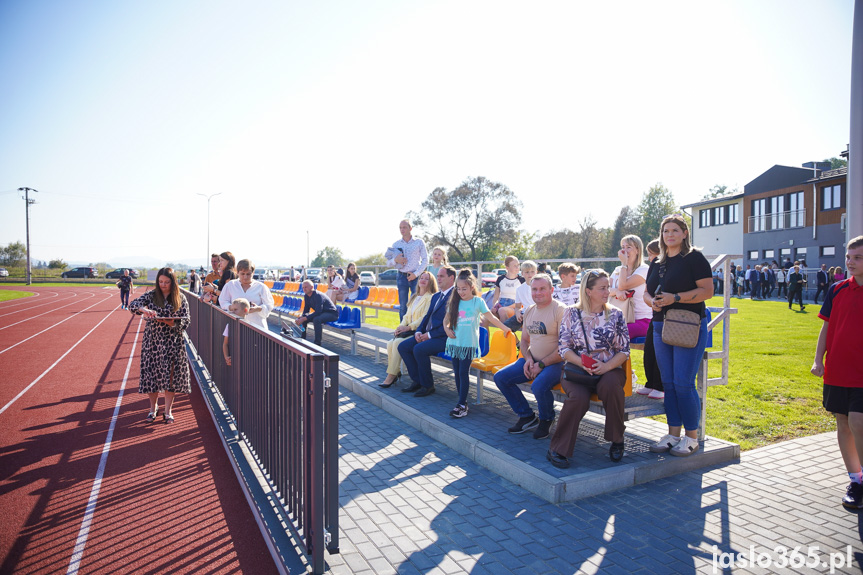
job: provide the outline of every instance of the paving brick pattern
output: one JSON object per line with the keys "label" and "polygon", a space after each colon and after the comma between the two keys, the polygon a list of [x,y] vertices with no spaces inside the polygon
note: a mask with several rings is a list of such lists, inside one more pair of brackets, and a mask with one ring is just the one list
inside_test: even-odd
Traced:
{"label": "paving brick pattern", "polygon": [[[553,505],[494,474],[373,405],[343,390],[340,397],[340,554],[327,556],[330,574],[441,573],[450,574],[619,573],[658,574],[675,573],[830,573],[829,559],[844,562],[849,546],[853,564],[834,567],[834,573],[860,573],[863,562],[863,514],[847,511],[839,504],[847,481],[833,432],[785,442],[744,453],[738,463],[701,469],[568,504]],[[542,455],[548,445],[526,436],[499,435],[503,406],[492,403],[486,408],[473,408],[463,421],[465,431],[506,447],[508,441],[537,444]],[[337,349],[352,376],[372,386],[382,377],[383,364],[373,364],[373,351],[350,357],[337,339],[325,336],[324,345]],[[401,393],[430,416],[445,418],[455,396],[453,385],[444,384],[434,396],[418,399]],[[809,564],[817,553],[818,567],[781,567],[782,554],[793,557],[794,547]],[[595,451],[603,447],[601,438],[591,440],[589,430],[579,444],[593,444],[588,459],[603,459]],[[608,466],[579,459],[579,465]],[[627,442],[628,457],[639,457]]]}

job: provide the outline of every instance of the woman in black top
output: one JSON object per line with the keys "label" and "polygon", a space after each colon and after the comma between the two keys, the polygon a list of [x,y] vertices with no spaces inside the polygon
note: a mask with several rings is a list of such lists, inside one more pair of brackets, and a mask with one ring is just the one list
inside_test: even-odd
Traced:
{"label": "woman in black top", "polygon": [[218,298],[223,287],[230,281],[238,278],[236,267],[236,262],[235,258],[231,252],[227,251],[219,254],[221,278],[218,281],[218,285],[208,284],[203,287],[204,291],[209,293],[215,299],[205,299],[205,301],[209,301],[215,305],[219,305]]}
{"label": "woman in black top", "polygon": [[[682,216],[675,214],[663,218],[660,236],[660,256],[650,266],[644,300],[653,308],[654,347],[662,378],[665,394],[664,401],[669,432],[649,449],[654,452],[669,452],[673,455],[686,457],[699,449],[697,438],[701,408],[700,400],[695,385],[695,380],[707,343],[707,320],[704,301],[712,297],[714,289],[710,264],[701,252],[691,248],[687,223]],[[696,347],[687,348],[665,344],[662,339],[665,312],[670,309],[681,309],[694,312],[702,318]],[[685,435],[681,437],[681,427],[685,427]]]}

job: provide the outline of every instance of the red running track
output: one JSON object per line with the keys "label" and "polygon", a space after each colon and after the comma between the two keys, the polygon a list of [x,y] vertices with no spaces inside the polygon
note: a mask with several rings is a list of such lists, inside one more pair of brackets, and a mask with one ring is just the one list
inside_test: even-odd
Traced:
{"label": "red running track", "polygon": [[[176,396],[174,425],[144,422],[149,401],[137,392],[144,323],[121,308],[116,287],[32,287],[20,288],[38,295],[0,303],[0,518],[0,573],[277,573],[276,568],[245,498],[206,406],[194,382],[192,394]],[[140,287],[132,297],[144,292]]]}

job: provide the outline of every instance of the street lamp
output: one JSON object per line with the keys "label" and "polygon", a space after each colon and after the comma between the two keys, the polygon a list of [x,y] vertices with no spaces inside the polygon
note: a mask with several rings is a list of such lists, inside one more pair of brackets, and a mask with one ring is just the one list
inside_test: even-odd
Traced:
{"label": "street lamp", "polygon": [[209,195],[198,193],[196,194],[206,198],[207,198],[208,206],[207,213],[208,211],[207,220],[207,254],[205,260],[206,263],[205,268],[208,267],[211,253],[210,250],[210,200],[214,197],[222,193],[217,193]]}
{"label": "street lamp", "polygon": [[26,285],[31,285],[32,281],[31,272],[30,238],[29,231],[29,206],[35,203],[35,199],[31,199],[29,196],[29,192],[38,192],[37,190],[27,187],[22,187],[17,190],[24,192],[23,198],[25,201],[26,227]]}

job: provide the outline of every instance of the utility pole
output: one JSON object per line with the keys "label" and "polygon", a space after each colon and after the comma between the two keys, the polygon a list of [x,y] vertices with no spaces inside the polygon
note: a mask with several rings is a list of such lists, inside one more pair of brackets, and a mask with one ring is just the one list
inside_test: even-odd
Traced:
{"label": "utility pole", "polygon": [[26,247],[27,251],[26,264],[26,285],[32,285],[31,270],[30,238],[29,233],[29,206],[36,203],[34,199],[29,199],[29,192],[38,192],[37,190],[27,187],[23,187],[18,190],[24,192],[24,196],[21,198],[25,200],[26,228]]}
{"label": "utility pole", "polygon": [[206,194],[198,193],[196,194],[206,198],[207,198],[207,207],[208,205],[207,214],[207,254],[205,260],[205,269],[209,269],[210,263],[210,254],[211,256],[210,247],[210,200],[214,197],[222,193],[218,193],[212,194],[208,196]]}

